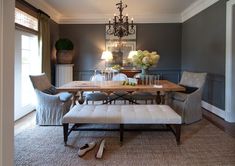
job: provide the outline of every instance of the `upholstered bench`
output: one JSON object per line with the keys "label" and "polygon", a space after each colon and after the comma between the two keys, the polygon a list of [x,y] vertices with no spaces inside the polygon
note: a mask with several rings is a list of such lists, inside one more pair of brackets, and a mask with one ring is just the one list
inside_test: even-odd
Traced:
{"label": "upholstered bench", "polygon": [[[63,122],[64,138],[65,146],[67,143],[68,135],[74,130],[78,130],[78,124],[120,124],[120,128],[118,129],[120,132],[120,141],[122,142],[123,140],[124,124],[164,124],[170,127],[171,131],[175,134],[176,138],[177,144],[180,144],[180,139],[181,125],[182,121],[180,116],[173,110],[169,106],[165,105],[75,105],[63,118]],[[70,130],[69,128],[69,124],[75,124]]]}

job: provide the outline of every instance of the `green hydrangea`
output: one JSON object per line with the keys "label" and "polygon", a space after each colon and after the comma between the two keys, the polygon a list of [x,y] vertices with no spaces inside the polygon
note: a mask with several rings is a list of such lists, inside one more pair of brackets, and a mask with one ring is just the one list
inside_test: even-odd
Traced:
{"label": "green hydrangea", "polygon": [[142,68],[146,69],[152,66],[157,64],[160,58],[160,56],[156,53],[158,52],[150,52],[146,50],[142,51],[143,50],[138,50],[136,55],[133,56],[132,60],[134,65]]}

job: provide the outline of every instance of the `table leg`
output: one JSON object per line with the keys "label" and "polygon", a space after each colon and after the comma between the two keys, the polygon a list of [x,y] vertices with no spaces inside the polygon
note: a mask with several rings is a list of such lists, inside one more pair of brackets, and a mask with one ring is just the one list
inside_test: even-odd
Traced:
{"label": "table leg", "polygon": [[79,104],[83,104],[85,100],[84,99],[83,95],[83,91],[80,91],[80,95],[78,100]]}
{"label": "table leg", "polygon": [[71,108],[75,105],[76,105],[77,96],[75,95],[78,93],[74,92],[71,94],[73,95],[72,99],[72,103]]}

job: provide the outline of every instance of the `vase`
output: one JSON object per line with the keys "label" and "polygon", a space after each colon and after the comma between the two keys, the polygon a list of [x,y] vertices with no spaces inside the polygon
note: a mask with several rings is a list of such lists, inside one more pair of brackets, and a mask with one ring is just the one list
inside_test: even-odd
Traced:
{"label": "vase", "polygon": [[141,71],[141,75],[147,75],[148,73],[148,68],[146,69],[142,68]]}
{"label": "vase", "polygon": [[59,64],[72,64],[74,54],[74,50],[57,50],[56,55],[58,65]]}

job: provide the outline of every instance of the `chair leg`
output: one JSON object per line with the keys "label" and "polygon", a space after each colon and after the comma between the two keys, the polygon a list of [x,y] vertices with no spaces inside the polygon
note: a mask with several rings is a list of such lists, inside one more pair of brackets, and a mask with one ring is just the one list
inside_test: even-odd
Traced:
{"label": "chair leg", "polygon": [[178,145],[180,145],[180,141],[181,131],[181,125],[175,125],[176,135],[177,146]]}
{"label": "chair leg", "polygon": [[145,104],[147,104],[147,100],[145,100]]}
{"label": "chair leg", "polygon": [[64,123],[63,126],[64,140],[65,147],[67,145],[68,133],[68,126],[69,124],[68,123]]}
{"label": "chair leg", "polygon": [[123,142],[123,138],[124,128],[124,124],[120,124],[120,142],[122,143]]}

